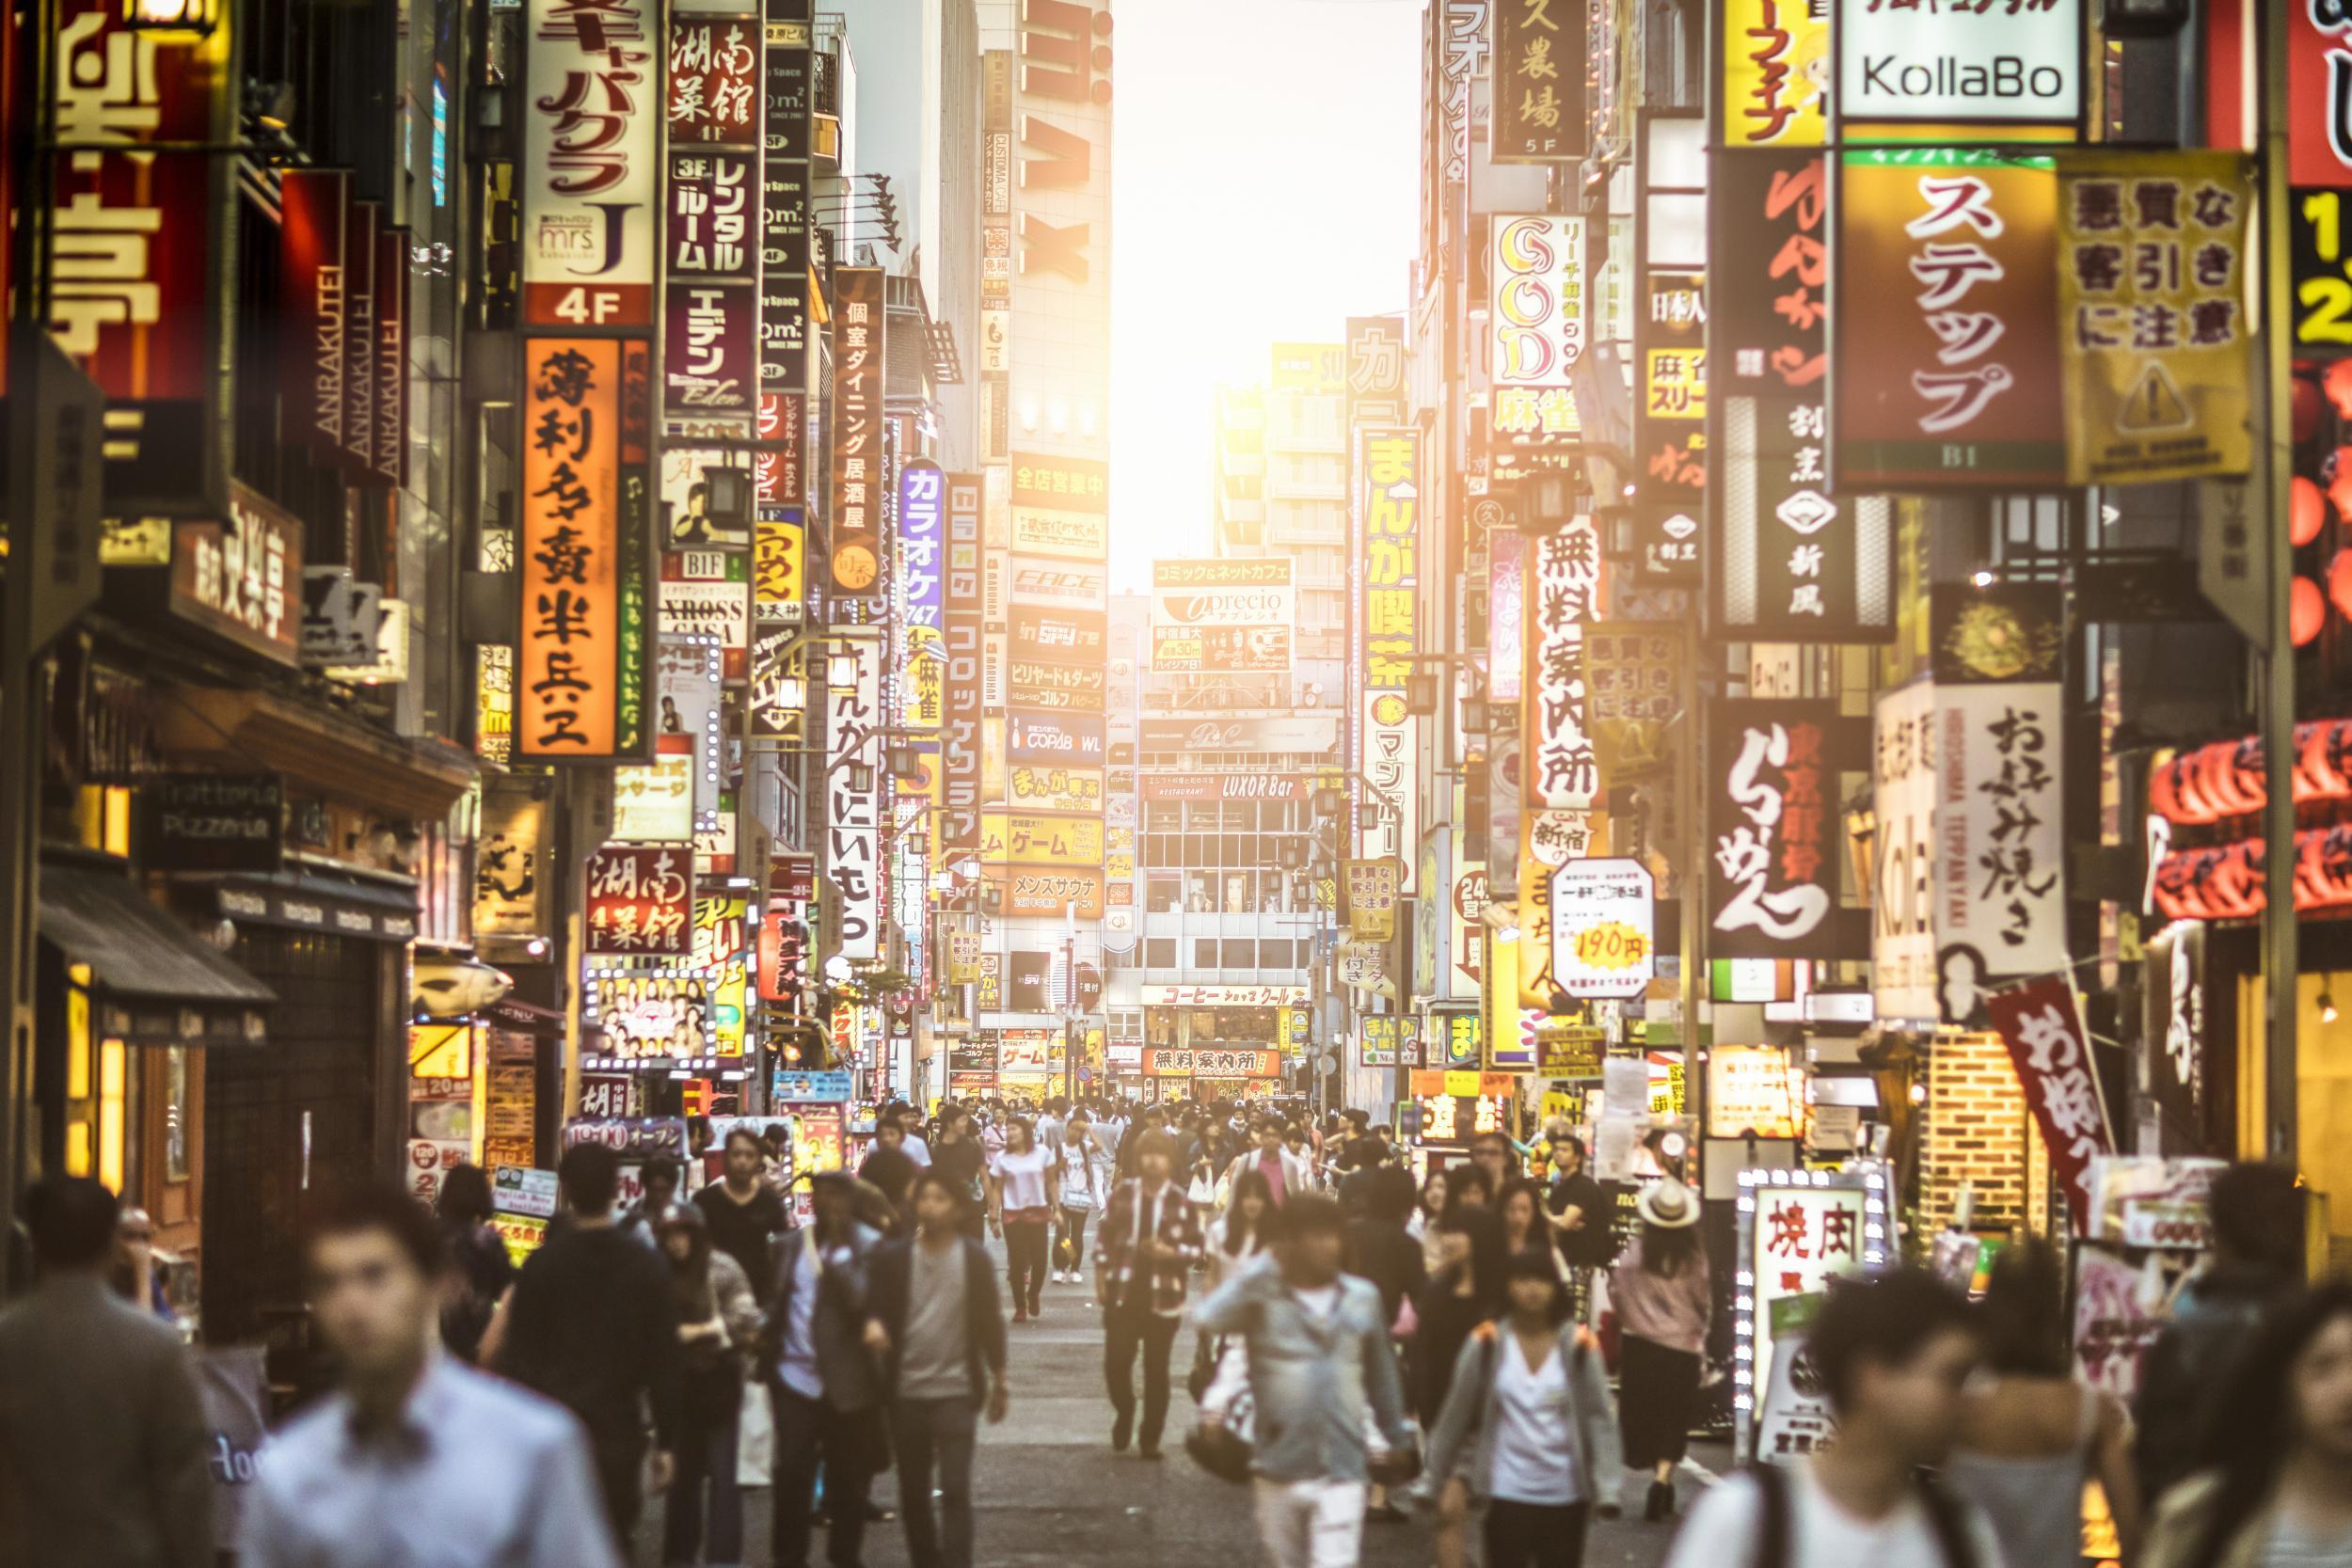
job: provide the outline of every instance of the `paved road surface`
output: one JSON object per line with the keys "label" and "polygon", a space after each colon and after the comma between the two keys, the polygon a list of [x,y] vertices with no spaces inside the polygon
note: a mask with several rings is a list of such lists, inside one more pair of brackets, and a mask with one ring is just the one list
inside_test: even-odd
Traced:
{"label": "paved road surface", "polygon": [[[1200,1568],[1203,1564],[1245,1565],[1257,1561],[1248,1490],[1209,1477],[1182,1454],[1179,1439],[1192,1410],[1181,1386],[1191,1341],[1180,1337],[1167,1459],[1152,1464],[1108,1449],[1110,1409],[1101,1379],[1102,1333],[1089,1285],[1049,1285],[1042,1320],[1010,1329],[1011,1411],[1005,1424],[983,1430],[976,1468],[977,1559],[986,1568]],[[1596,1568],[1651,1568],[1662,1559],[1667,1530],[1634,1520],[1597,1524],[1585,1560]],[[1430,1568],[1430,1529],[1424,1516],[1407,1524],[1366,1527],[1365,1568]],[[900,1528],[891,1523],[869,1526],[865,1553],[868,1568],[902,1568],[907,1560]],[[748,1565],[768,1568],[769,1495],[763,1490],[746,1496]],[[658,1504],[654,1504],[635,1560],[645,1568],[660,1565]],[[876,1482],[875,1497],[897,1508],[896,1472]],[[1700,1450],[1693,1457],[1720,1470],[1726,1456]],[[1685,1475],[1685,1503],[1700,1483]],[[1629,1481],[1638,1515],[1640,1494]]]}

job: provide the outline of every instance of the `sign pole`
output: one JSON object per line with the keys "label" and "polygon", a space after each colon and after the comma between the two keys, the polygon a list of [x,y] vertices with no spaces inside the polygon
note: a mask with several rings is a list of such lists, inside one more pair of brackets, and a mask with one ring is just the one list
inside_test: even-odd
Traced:
{"label": "sign pole", "polygon": [[[2290,627],[2290,597],[2294,578],[2293,551],[2274,546],[2268,552],[2268,648],[2262,658],[2261,725],[2267,793],[2264,815],[2267,894],[2261,925],[2261,951],[2266,1007],[2263,1155],[2298,1165],[2297,1022],[2298,934],[2293,891],[2295,812],[2292,792],[2296,660]],[[2287,150],[2287,7],[2253,7],[2248,13],[2260,33],[2261,62],[2259,142],[2262,188],[2263,294],[2274,307],[2264,312],[2265,436],[2259,459],[2264,517],[2281,520],[2288,516],[2292,470],[2291,312],[2280,307],[2292,298]]]}

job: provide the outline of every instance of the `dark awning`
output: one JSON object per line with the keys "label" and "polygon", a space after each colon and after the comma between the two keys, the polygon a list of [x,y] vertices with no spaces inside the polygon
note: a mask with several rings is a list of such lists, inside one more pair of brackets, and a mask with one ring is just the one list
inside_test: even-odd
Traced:
{"label": "dark awning", "polygon": [[127,876],[106,869],[43,861],[40,881],[40,934],[71,964],[87,965],[97,1010],[97,1032],[136,1046],[260,1045],[266,1037],[264,1008],[276,1001],[275,994],[148,900]]}
{"label": "dark awning", "polygon": [[[417,936],[418,896],[414,886],[398,886],[338,875],[290,870],[273,874],[230,874],[219,878],[215,885],[217,912],[238,922],[329,932],[357,940],[405,942]],[[185,876],[175,879],[182,885],[199,885],[203,879]]]}

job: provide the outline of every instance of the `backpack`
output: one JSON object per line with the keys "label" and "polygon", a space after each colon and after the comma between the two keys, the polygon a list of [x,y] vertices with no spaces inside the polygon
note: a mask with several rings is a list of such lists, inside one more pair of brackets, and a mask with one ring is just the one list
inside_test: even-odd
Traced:
{"label": "backpack", "polygon": [[[1756,1482],[1760,1502],[1760,1525],[1751,1568],[1790,1568],[1792,1509],[1789,1476],[1784,1468],[1768,1463],[1756,1463],[1746,1471]],[[1960,1502],[1938,1481],[1924,1472],[1915,1477],[1915,1492],[1921,1501],[1947,1568],[1979,1568]]]}

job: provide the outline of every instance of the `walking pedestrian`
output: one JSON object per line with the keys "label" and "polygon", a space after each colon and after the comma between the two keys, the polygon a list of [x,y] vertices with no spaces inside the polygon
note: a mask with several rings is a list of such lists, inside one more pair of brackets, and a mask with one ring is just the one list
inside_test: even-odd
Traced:
{"label": "walking pedestrian", "polygon": [[1640,1230],[1614,1264],[1610,1277],[1611,1300],[1620,1323],[1620,1402],[1625,1463],[1654,1476],[1644,1505],[1645,1521],[1672,1519],[1676,1507],[1675,1473],[1687,1452],[1688,1434],[1695,1416],[1703,1356],[1712,1305],[1708,1265],[1696,1227],[1701,1209],[1695,1193],[1673,1178],[1661,1178],[1645,1189],[1636,1202]]}
{"label": "walking pedestrian", "polygon": [[2074,1374],[2070,1318],[2065,1310],[2063,1264],[2056,1248],[2038,1237],[2010,1243],[1994,1259],[1978,1315],[1985,1365],[1968,1389],[1960,1438],[1944,1472],[1956,1493],[1974,1501],[1989,1517],[2011,1565],[2069,1561],[2081,1548],[2083,1482],[2093,1474],[2099,1479],[2118,1537],[2122,1563],[2136,1561],[2141,1516],[2128,1417],[2118,1399],[2084,1385]]}
{"label": "walking pedestrian", "polygon": [[[1837,1441],[1788,1465],[1757,1465],[1710,1488],[1693,1509],[1671,1547],[1665,1568],[1724,1568],[1725,1564],[1760,1562],[1805,1568],[2005,1568],[2001,1545],[1983,1512],[1921,1473],[1944,1462],[1961,1427],[1963,1388],[1979,1354],[1965,1306],[1957,1293],[1920,1270],[1906,1268],[1835,1282],[1806,1336],[1807,1360],[1837,1422]],[[1627,1386],[1620,1401],[1629,1408],[1636,1395]],[[2013,1568],[2055,1568],[2049,1563],[2018,1563]]]}
{"label": "walking pedestrian", "polygon": [[[1169,1354],[1183,1311],[1189,1270],[1204,1257],[1203,1239],[1192,1208],[1171,1180],[1176,1151],[1167,1134],[1149,1131],[1136,1143],[1136,1175],[1114,1189],[1099,1227],[1096,1256],[1096,1294],[1104,1308],[1105,1384],[1115,1413],[1111,1440],[1114,1451],[1125,1452],[1131,1437],[1137,1437],[1139,1457],[1157,1461],[1169,1397]],[[1144,1389],[1139,1429],[1134,1386],[1134,1364],[1138,1352],[1142,1353]]]}
{"label": "walking pedestrian", "polygon": [[1485,1501],[1485,1568],[1580,1568],[1590,1514],[1614,1517],[1623,1466],[1616,1423],[1598,1345],[1570,1319],[1570,1298],[1549,1243],[1512,1254],[1503,1266],[1506,1314],[1498,1322],[1482,1325],[1459,1351],[1448,1397],[1431,1438],[1428,1474],[1437,1484],[1439,1516],[1461,1521],[1473,1498]]}
{"label": "walking pedestrian", "polygon": [[1563,1127],[1549,1133],[1551,1173],[1545,1192],[1545,1206],[1552,1235],[1565,1261],[1574,1269],[1605,1268],[1612,1262],[1612,1209],[1600,1184],[1586,1172],[1586,1148],[1581,1140]]}
{"label": "walking pedestrian", "polygon": [[700,1206],[679,1204],[661,1218],[657,1243],[670,1266],[681,1358],[681,1400],[676,1439],[676,1472],[664,1502],[663,1563],[691,1568],[707,1545],[707,1561],[715,1568],[742,1561],[743,1519],[737,1476],[737,1440],[748,1355],[758,1332],[761,1313],[750,1282],[736,1259],[715,1247]]}
{"label": "walking pedestrian", "polygon": [[2213,1407],[2229,1383],[2231,1363],[2269,1309],[2291,1294],[2302,1279],[2303,1204],[2293,1172],[2282,1167],[2246,1162],[2217,1174],[2208,1195],[2211,1260],[2180,1290],[2169,1323],[2144,1359],[2135,1410],[2140,1496],[2153,1503],[2198,1466]]}
{"label": "walking pedestrian", "polygon": [[1058,1178],[1053,1154],[1038,1144],[1030,1121],[1017,1117],[1008,1124],[1006,1148],[993,1160],[989,1185],[991,1222],[1006,1241],[1008,1281],[1016,1325],[1041,1315],[1041,1291],[1050,1259],[1049,1222],[1057,1203]]}
{"label": "walking pedestrian", "polygon": [[1376,1286],[1341,1272],[1345,1238],[1343,1211],[1324,1194],[1299,1193],[1281,1211],[1281,1235],[1270,1257],[1254,1262],[1202,1303],[1199,1322],[1210,1331],[1245,1337],[1254,1415],[1253,1484],[1260,1544],[1275,1568],[1354,1568],[1359,1560],[1367,1484],[1412,1447],[1400,1380]]}
{"label": "walking pedestrian", "polygon": [[977,1240],[982,1239],[988,1208],[986,1197],[986,1153],[974,1128],[969,1112],[951,1103],[941,1109],[938,1140],[931,1152],[930,1165],[957,1183],[965,1196],[965,1232]]}
{"label": "walking pedestrian", "polygon": [[[1494,1319],[1502,1308],[1502,1260],[1495,1226],[1483,1204],[1486,1177],[1476,1166],[1454,1166],[1450,1183],[1451,1206],[1436,1226],[1438,1271],[1430,1275],[1416,1303],[1408,1356],[1413,1407],[1423,1431],[1433,1431],[1443,1411],[1461,1348],[1481,1326]],[[1438,1568],[1463,1568],[1467,1556],[1465,1515],[1438,1516],[1432,1548]],[[1423,1495],[1431,1481],[1424,1476]]]}
{"label": "walking pedestrian", "polygon": [[2352,1284],[2337,1279],[2282,1301],[2250,1334],[2215,1405],[2210,1464],[2167,1494],[2158,1510],[2144,1560],[2147,1568],[2328,1568],[2352,1560]]}
{"label": "walking pedestrian", "polygon": [[654,1154],[640,1165],[641,1200],[624,1213],[619,1227],[650,1249],[658,1245],[655,1228],[660,1219],[676,1201],[682,1177],[682,1164],[676,1157]]}
{"label": "walking pedestrian", "polygon": [[446,1172],[434,1206],[441,1239],[450,1264],[438,1320],[443,1347],[463,1361],[478,1361],[481,1343],[499,1304],[515,1280],[516,1271],[503,1241],[491,1225],[491,1190],[486,1174],[477,1165],[462,1162]]}
{"label": "walking pedestrian", "polygon": [[[659,1491],[672,1477],[680,1386],[680,1364],[671,1282],[660,1258],[615,1226],[618,1155],[604,1144],[582,1142],[564,1151],[558,1165],[559,1186],[570,1221],[530,1256],[519,1272],[485,1356],[499,1372],[568,1408],[586,1427],[607,1515],[617,1541],[632,1541],[647,1480]],[[655,1433],[651,1465],[646,1464],[647,1406]]]}
{"label": "walking pedestrian", "polygon": [[880,1234],[854,1217],[854,1179],[843,1172],[818,1172],[811,1178],[814,1222],[784,1232],[775,1247],[776,1272],[760,1334],[760,1363],[773,1409],[772,1552],[775,1568],[807,1568],[818,1468],[822,1465],[829,1519],[828,1558],[834,1568],[860,1568],[868,1484],[887,1457],[878,1370],[864,1345],[868,1262]]}
{"label": "walking pedestrian", "polygon": [[184,1345],[176,1327],[112,1292],[105,1278],[115,1244],[119,1208],[114,1195],[91,1178],[44,1177],[27,1192],[24,1210],[40,1282],[0,1315],[0,1563],[104,1568],[208,1568],[215,1554],[206,1424]]}
{"label": "walking pedestrian", "polygon": [[1109,1146],[1099,1136],[1096,1121],[1082,1108],[1073,1112],[1067,1125],[1057,1191],[1064,1241],[1054,1260],[1052,1277],[1056,1282],[1081,1283],[1089,1222],[1103,1205],[1108,1192],[1116,1182],[1115,1157]]}
{"label": "walking pedestrian", "polygon": [[[624,1561],[601,1500],[587,1433],[565,1408],[437,1353],[434,1344],[444,1256],[433,1217],[405,1193],[389,1186],[365,1186],[330,1197],[314,1218],[305,1250],[308,1295],[317,1333],[334,1356],[341,1385],[272,1437],[244,1504],[237,1560],[243,1568],[407,1568],[411,1565],[499,1563],[503,1568],[621,1568]],[[8,1563],[119,1564],[162,1559],[72,1553],[18,1558],[0,1553]],[[601,1234],[651,1269],[652,1254],[612,1229],[608,1199]],[[211,1562],[208,1537],[175,1563]],[[117,1497],[115,1518],[131,1516]],[[11,1375],[0,1388],[23,1387]],[[195,1484],[206,1485],[199,1460]]]}
{"label": "walking pedestrian", "polygon": [[711,1246],[734,1259],[753,1287],[762,1306],[775,1275],[771,1247],[773,1236],[787,1227],[787,1212],[784,1198],[764,1179],[766,1153],[760,1137],[745,1125],[729,1130],[723,1144],[723,1178],[718,1182],[707,1184],[694,1195],[693,1204],[704,1215]]}
{"label": "walking pedestrian", "polygon": [[1222,1167],[1222,1180],[1230,1192],[1244,1170],[1255,1170],[1267,1183],[1271,1201],[1279,1210],[1291,1196],[1312,1190],[1312,1174],[1310,1163],[1287,1147],[1285,1130],[1279,1118],[1269,1116],[1259,1117],[1254,1127],[1255,1144],[1232,1153]]}
{"label": "walking pedestrian", "polygon": [[[1381,1166],[1369,1171],[1362,1212],[1348,1221],[1345,1268],[1349,1274],[1371,1280],[1380,1291],[1382,1312],[1393,1340],[1408,1336],[1415,1324],[1406,1308],[1426,1284],[1422,1249],[1406,1227],[1417,1195],[1409,1173],[1399,1167]],[[1375,1483],[1368,1504],[1367,1518],[1379,1523],[1403,1523],[1409,1516],[1390,1498],[1386,1486]]]}
{"label": "walking pedestrian", "polygon": [[1550,1235],[1538,1187],[1526,1178],[1515,1177],[1506,1181],[1496,1205],[1503,1254],[1507,1259],[1534,1247],[1550,1250]]}
{"label": "walking pedestrian", "polygon": [[[962,1196],[956,1185],[935,1171],[919,1175],[914,1183],[915,1233],[878,1248],[870,1264],[866,1346],[882,1358],[882,1382],[899,1474],[901,1506],[912,1568],[973,1568],[974,1533],[971,1478],[977,1418],[984,1409],[991,1424],[1002,1421],[1009,1407],[1005,1326],[986,1250],[961,1231]],[[934,1476],[940,1499],[933,1511]]]}

